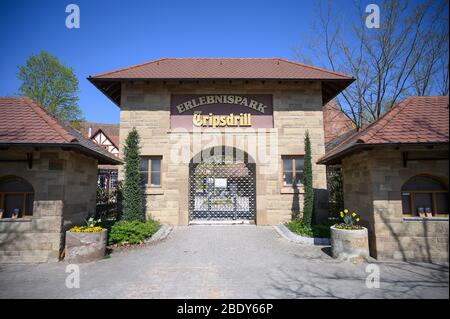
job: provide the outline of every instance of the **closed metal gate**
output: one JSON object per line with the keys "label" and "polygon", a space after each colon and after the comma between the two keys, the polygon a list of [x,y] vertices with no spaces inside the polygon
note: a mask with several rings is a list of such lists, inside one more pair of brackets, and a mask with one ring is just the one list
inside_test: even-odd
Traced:
{"label": "closed metal gate", "polygon": [[233,155],[228,157],[222,154],[210,157],[198,163],[191,163],[189,168],[190,172],[189,185],[190,189],[189,200],[190,221],[251,221],[255,219],[256,205],[256,172],[254,163],[248,163],[248,158],[246,155],[243,160],[237,160],[234,152]]}

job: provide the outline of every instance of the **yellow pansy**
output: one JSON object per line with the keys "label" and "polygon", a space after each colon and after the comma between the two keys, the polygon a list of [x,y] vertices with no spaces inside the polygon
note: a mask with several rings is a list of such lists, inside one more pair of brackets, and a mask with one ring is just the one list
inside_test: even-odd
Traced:
{"label": "yellow pansy", "polygon": [[360,220],[360,218],[356,218],[356,221],[359,222]]}
{"label": "yellow pansy", "polygon": [[344,213],[347,214],[348,212],[347,208],[346,210],[345,208]]}
{"label": "yellow pansy", "polygon": [[356,215],[355,211],[354,213],[353,211],[352,216],[355,217]]}
{"label": "yellow pansy", "polygon": [[342,212],[340,212],[340,216],[343,217],[344,217],[344,213]]}

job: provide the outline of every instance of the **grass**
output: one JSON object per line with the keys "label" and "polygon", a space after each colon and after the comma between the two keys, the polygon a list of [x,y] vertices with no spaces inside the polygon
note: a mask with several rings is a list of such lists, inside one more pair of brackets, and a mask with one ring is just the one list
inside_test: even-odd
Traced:
{"label": "grass", "polygon": [[302,220],[298,219],[296,219],[292,221],[285,224],[288,229],[293,232],[299,235],[307,237],[326,238],[330,238],[330,225],[326,224],[324,224],[312,225],[310,228],[304,225]]}

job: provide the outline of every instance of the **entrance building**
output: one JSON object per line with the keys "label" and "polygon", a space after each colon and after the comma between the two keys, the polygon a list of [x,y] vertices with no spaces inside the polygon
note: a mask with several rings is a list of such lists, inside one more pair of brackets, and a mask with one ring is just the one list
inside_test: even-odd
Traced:
{"label": "entrance building", "polygon": [[[310,135],[312,147],[313,181],[316,197],[316,218],[328,217],[325,165],[315,164],[325,154],[323,118],[323,107],[355,79],[348,76],[278,58],[264,59],[158,59],[157,60],[89,77],[91,82],[120,108],[120,137],[119,148],[121,152],[128,133],[135,127],[140,135],[141,177],[147,215],[166,223],[177,225],[208,222],[240,222],[270,225],[290,220],[292,216],[301,214],[303,201],[303,176],[304,138],[307,131]],[[119,180],[123,179],[123,171],[119,170]]]}

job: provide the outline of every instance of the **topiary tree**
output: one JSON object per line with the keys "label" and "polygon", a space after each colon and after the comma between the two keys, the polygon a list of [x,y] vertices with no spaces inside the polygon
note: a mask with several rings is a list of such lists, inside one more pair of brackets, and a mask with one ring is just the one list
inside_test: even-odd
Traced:
{"label": "topiary tree", "polygon": [[311,227],[313,213],[314,207],[314,193],[313,186],[312,167],[311,148],[311,144],[308,130],[305,135],[304,144],[305,151],[304,162],[304,195],[303,218],[303,222],[306,227]]}
{"label": "topiary tree", "polygon": [[126,139],[124,148],[125,176],[122,193],[123,199],[122,201],[123,209],[122,219],[130,221],[145,221],[145,215],[143,207],[143,194],[141,189],[140,170],[139,143],[139,135],[136,129],[134,127],[129,133]]}

